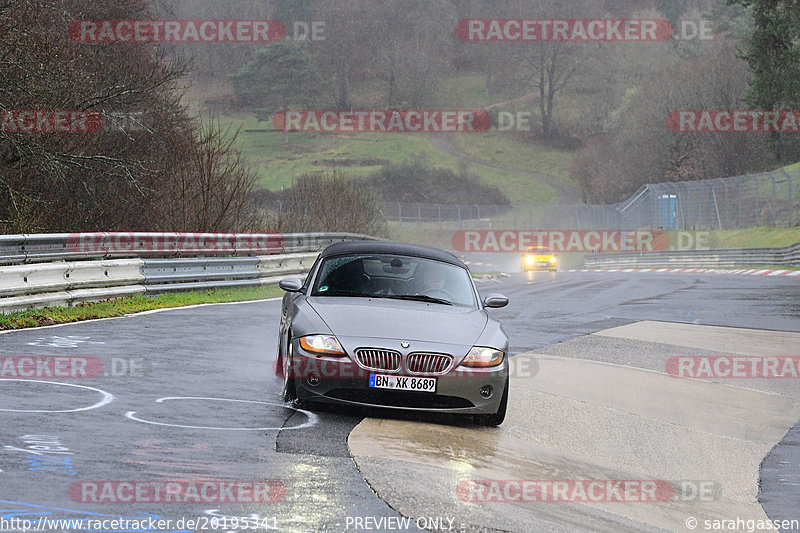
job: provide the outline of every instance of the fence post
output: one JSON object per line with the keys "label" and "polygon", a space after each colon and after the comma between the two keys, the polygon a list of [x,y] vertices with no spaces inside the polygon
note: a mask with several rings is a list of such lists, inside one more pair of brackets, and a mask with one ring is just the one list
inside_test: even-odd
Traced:
{"label": "fence post", "polygon": [[723,179],[719,179],[723,186],[724,190],[724,196],[725,206],[724,210],[725,216],[725,227],[727,230],[730,224],[729,203],[729,192],[728,188],[727,181]]}
{"label": "fence post", "polygon": [[735,177],[735,182],[737,186],[738,208],[738,213],[737,228],[742,228],[743,205],[742,186],[740,181],[738,177]]}
{"label": "fence post", "polygon": [[772,224],[774,228],[776,225],[776,182],[774,173],[770,173],[772,188],[772,200],[771,204],[772,218]]}
{"label": "fence post", "polygon": [[398,210],[398,219],[400,224],[402,224],[403,221],[402,216],[402,207],[400,203],[401,202],[397,202]]}
{"label": "fence post", "polygon": [[659,186],[655,185],[651,188],[651,192],[652,201],[650,202],[651,208],[650,227],[652,229],[661,226],[660,222],[661,212],[659,204],[659,199],[665,194],[661,191]]}
{"label": "fence post", "polygon": [[722,229],[722,225],[719,212],[718,203],[716,196],[715,190],[712,183],[710,182],[708,183],[711,193],[711,198],[713,202],[714,206],[714,210],[716,215],[717,221],[718,229]]}
{"label": "fence post", "polygon": [[755,227],[759,227],[760,223],[759,205],[760,201],[759,196],[759,184],[758,179],[753,177],[751,174],[747,176],[755,181]]}
{"label": "fence post", "polygon": [[436,205],[438,214],[438,220],[441,225],[442,220],[441,215],[441,208],[440,204],[437,203]]}
{"label": "fence post", "polygon": [[688,219],[689,219],[685,229],[689,229],[692,225],[691,212],[691,199],[692,197],[691,190],[688,183],[685,183],[686,195],[687,211]]}
{"label": "fence post", "polygon": [[792,190],[792,177],[786,170],[783,171],[787,178],[788,192],[788,220],[789,222],[788,227],[793,227],[793,213]]}

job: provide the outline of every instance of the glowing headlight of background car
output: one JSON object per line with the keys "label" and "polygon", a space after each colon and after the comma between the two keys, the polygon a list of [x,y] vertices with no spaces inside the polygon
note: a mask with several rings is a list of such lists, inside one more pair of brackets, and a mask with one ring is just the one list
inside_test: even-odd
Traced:
{"label": "glowing headlight of background car", "polygon": [[308,335],[310,336],[300,337],[300,343],[302,348],[307,351],[314,353],[332,355],[345,355],[345,353],[335,336],[329,335]]}
{"label": "glowing headlight of background car", "polygon": [[472,367],[492,367],[500,365],[503,361],[504,353],[501,351],[486,347],[482,347],[474,346],[469,352],[464,360],[462,361],[461,366]]}

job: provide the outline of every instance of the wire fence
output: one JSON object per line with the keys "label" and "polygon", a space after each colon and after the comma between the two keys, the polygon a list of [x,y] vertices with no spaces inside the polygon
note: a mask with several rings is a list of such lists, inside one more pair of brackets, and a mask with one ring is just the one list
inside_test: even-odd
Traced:
{"label": "wire fence", "polygon": [[572,205],[469,205],[387,202],[381,203],[381,211],[386,220],[401,224],[414,223],[437,223],[448,226],[477,228],[514,229],[536,228],[545,229],[625,229],[634,228],[707,230],[714,229],[732,229],[764,226],[787,227],[800,224],[800,168],[788,171],[784,170],[719,179],[644,185],[628,199],[617,204],[603,205],[578,204]]}

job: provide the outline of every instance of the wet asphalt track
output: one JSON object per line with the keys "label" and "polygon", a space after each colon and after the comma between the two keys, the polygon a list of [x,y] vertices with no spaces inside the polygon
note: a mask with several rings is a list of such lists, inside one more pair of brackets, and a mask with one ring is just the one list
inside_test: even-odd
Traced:
{"label": "wet asphalt track", "polygon": [[[312,415],[287,408],[279,399],[280,380],[272,373],[280,302],[275,301],[205,306],[0,335],[0,355],[87,356],[102,359],[105,371],[121,373],[88,379],[4,380],[0,384],[0,518],[49,518],[154,517],[174,519],[169,530],[200,528],[178,526],[177,519],[197,519],[210,530],[214,516],[249,517],[276,531],[355,531],[356,517],[398,517],[371,491],[349,457],[345,438],[364,415],[382,416],[386,413],[327,408]],[[512,298],[508,308],[492,311],[503,321],[515,353],[558,343],[589,333],[643,319],[800,332],[800,283],[796,278],[648,273],[564,273],[513,274],[499,282],[481,282],[481,293],[503,292]],[[171,481],[271,481],[271,503],[91,503],[75,483],[90,481]],[[785,465],[800,462],[797,445],[778,449],[766,461],[761,483],[765,509],[772,518],[796,518],[796,503],[787,500],[786,479],[796,479]],[[655,360],[621,360],[613,353],[598,352],[596,359],[664,371]],[[22,530],[13,524],[0,520],[0,529]]]}

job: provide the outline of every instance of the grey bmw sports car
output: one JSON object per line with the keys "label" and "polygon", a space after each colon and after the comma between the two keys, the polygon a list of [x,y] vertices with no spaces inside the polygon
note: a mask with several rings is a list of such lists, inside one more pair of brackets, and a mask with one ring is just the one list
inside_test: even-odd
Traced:
{"label": "grey bmw sports car", "polygon": [[379,241],[351,241],[331,245],[321,253],[304,282],[297,278],[282,279],[279,285],[286,291],[282,303],[277,369],[283,380],[284,401],[298,400],[302,403],[325,402],[410,410],[476,415],[479,423],[498,426],[504,420],[508,399],[509,370],[507,358],[508,339],[501,326],[485,309],[508,305],[507,297],[495,294],[481,300],[466,266],[455,255],[430,247]]}

